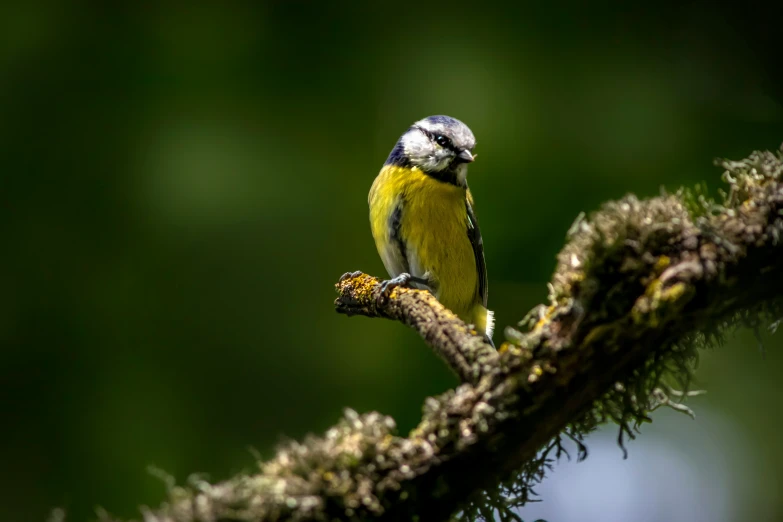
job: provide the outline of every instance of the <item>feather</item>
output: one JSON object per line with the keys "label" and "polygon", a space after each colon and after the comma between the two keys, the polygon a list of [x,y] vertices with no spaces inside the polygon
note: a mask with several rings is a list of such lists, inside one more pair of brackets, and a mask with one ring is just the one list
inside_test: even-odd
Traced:
{"label": "feather", "polygon": [[473,249],[478,277],[478,294],[484,307],[486,307],[488,302],[488,285],[486,264],[485,260],[483,242],[477,218],[472,203],[472,196],[468,190],[466,193],[466,207],[468,218],[467,234]]}

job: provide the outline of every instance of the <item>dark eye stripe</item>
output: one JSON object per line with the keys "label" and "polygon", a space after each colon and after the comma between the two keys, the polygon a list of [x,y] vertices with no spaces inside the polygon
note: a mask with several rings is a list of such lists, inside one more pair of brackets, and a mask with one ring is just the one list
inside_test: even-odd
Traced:
{"label": "dark eye stripe", "polygon": [[443,135],[433,133],[423,127],[415,126],[415,128],[419,130],[427,136],[430,140],[434,141],[443,147],[456,153],[461,152],[458,148],[454,146],[453,142],[447,137]]}

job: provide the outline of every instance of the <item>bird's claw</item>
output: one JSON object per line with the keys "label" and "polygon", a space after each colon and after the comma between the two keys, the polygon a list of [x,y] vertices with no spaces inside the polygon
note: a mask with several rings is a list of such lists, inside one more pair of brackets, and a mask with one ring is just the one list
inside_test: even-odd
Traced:
{"label": "bird's claw", "polygon": [[384,299],[388,298],[391,292],[394,288],[407,286],[410,281],[411,281],[412,277],[409,273],[403,273],[391,279],[381,282],[380,291],[376,300],[376,306],[380,307]]}
{"label": "bird's claw", "polygon": [[347,279],[357,277],[363,274],[362,273],[361,271],[355,271],[353,272],[347,272],[340,277],[338,282],[342,282],[346,280]]}

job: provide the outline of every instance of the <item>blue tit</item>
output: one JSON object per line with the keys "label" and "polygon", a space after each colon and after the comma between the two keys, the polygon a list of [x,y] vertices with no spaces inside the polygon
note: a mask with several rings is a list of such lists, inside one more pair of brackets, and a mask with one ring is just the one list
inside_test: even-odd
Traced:
{"label": "blue tit", "polygon": [[406,284],[431,291],[440,302],[483,335],[491,343],[494,322],[492,312],[487,309],[488,284],[482,237],[474,209],[474,202],[467,184],[467,164],[474,161],[475,138],[471,130],[459,120],[443,115],[427,117],[415,123],[400,137],[372,185],[368,198],[371,228],[377,249],[393,284]]}

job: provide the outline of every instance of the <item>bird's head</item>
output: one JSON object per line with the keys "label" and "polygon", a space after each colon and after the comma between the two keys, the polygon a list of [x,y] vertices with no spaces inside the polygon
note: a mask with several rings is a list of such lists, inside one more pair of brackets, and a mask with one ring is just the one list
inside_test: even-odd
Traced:
{"label": "bird's head", "polygon": [[476,142],[472,131],[462,122],[452,117],[439,115],[440,116],[430,116],[416,122],[401,136],[386,163],[417,168],[439,179],[464,186],[467,173],[467,164],[474,160],[473,150]]}

